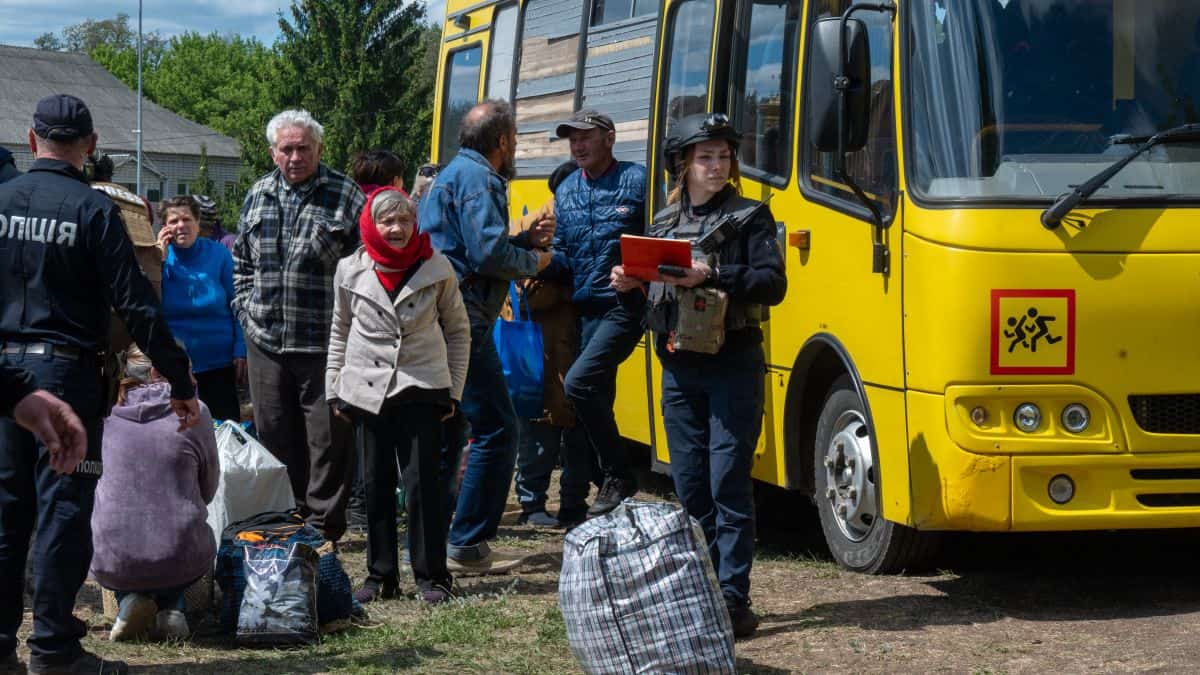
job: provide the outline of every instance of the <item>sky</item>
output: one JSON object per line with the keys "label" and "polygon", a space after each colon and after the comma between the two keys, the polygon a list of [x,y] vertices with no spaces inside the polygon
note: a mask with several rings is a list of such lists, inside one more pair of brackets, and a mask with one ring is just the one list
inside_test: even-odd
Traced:
{"label": "sky", "polygon": [[[290,0],[143,0],[143,31],[159,31],[167,37],[187,31],[203,33],[238,33],[244,36],[253,36],[269,46],[278,36],[278,14],[290,7]],[[46,32],[59,33],[64,27],[89,19],[105,19],[114,17],[119,13],[128,13],[136,26],[138,0],[0,0],[0,44],[32,46],[35,38]],[[414,0],[428,3],[430,16],[439,24],[444,16],[444,0]]]}

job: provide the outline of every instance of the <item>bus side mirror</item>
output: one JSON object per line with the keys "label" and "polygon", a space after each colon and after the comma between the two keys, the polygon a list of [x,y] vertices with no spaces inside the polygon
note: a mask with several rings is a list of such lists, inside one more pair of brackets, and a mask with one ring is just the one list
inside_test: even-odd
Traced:
{"label": "bus side mirror", "polygon": [[866,24],[859,19],[845,18],[844,45],[842,31],[843,17],[823,18],[815,22],[810,40],[807,80],[809,84],[808,119],[815,148],[821,152],[841,152],[837,162],[843,161],[844,154],[861,150],[866,144],[869,124],[870,86],[870,58]]}

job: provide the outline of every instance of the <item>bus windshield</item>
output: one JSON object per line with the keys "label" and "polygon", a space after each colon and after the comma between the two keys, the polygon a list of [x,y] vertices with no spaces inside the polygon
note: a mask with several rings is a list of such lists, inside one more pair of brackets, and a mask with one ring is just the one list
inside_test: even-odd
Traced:
{"label": "bus windshield", "polygon": [[[907,3],[909,56],[907,68],[909,187],[920,197],[932,200],[1047,201],[1076,187],[1139,145],[1129,142],[1178,125],[1200,121],[1200,3],[1193,0],[920,0]],[[1159,146],[1137,159],[1096,192],[1094,199],[1200,199],[1200,142]]]}

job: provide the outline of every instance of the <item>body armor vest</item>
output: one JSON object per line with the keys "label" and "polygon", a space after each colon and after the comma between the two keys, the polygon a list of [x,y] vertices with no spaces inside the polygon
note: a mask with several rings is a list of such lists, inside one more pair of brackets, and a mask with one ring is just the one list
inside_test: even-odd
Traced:
{"label": "body armor vest", "polygon": [[[648,292],[647,322],[651,331],[675,336],[667,342],[679,349],[712,353],[719,351],[726,332],[758,325],[767,318],[767,310],[762,304],[740,302],[715,288],[703,286],[688,289],[660,282],[651,282]],[[705,255],[696,242],[719,225],[726,217],[731,216],[739,223],[755,210],[758,203],[733,194],[727,197],[720,207],[703,216],[688,216],[677,202],[667,206],[655,216],[648,231],[652,237],[682,239],[692,241],[693,259],[704,259],[709,266],[719,271],[721,264],[739,263],[740,249],[743,244],[740,232],[723,243],[716,255]]]}

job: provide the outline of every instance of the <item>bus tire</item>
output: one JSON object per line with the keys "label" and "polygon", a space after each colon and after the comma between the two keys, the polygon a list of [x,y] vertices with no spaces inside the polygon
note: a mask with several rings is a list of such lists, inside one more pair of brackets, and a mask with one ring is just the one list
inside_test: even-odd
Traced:
{"label": "bus tire", "polygon": [[872,435],[864,405],[849,376],[844,374],[832,384],[818,420],[814,446],[814,496],[826,542],[837,563],[846,569],[867,574],[881,574],[915,570],[926,566],[936,552],[938,536],[883,519],[879,489],[880,467],[876,466],[872,449]]}

